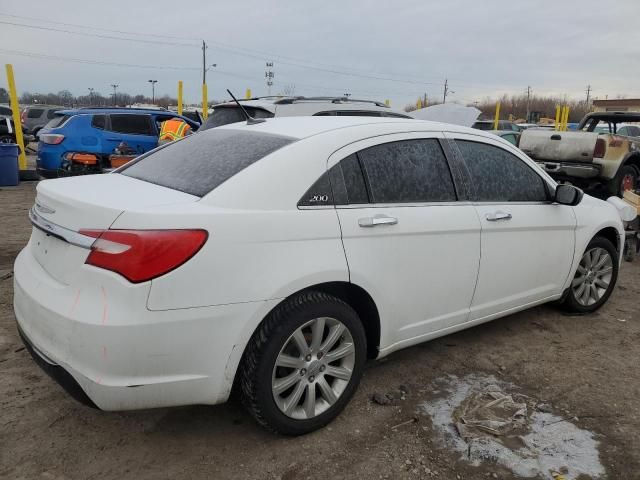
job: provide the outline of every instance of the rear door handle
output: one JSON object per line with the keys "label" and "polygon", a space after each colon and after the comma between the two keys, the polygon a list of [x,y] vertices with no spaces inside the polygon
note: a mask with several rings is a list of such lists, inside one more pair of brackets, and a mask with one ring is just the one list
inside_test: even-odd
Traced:
{"label": "rear door handle", "polygon": [[358,221],[359,226],[364,228],[368,227],[372,227],[380,225],[394,225],[398,223],[398,219],[397,218],[384,215],[377,215],[373,217],[368,217],[360,218]]}
{"label": "rear door handle", "polygon": [[495,212],[491,212],[486,215],[486,219],[489,221],[497,221],[508,220],[512,219],[512,215],[509,213],[501,211],[497,211]]}

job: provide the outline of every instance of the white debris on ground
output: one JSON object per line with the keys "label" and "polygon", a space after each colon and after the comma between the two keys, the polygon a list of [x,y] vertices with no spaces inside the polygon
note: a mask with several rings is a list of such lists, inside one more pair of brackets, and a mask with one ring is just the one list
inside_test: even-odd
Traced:
{"label": "white debris on ground", "polygon": [[434,381],[432,391],[444,396],[422,403],[419,409],[431,417],[434,428],[441,433],[444,443],[460,452],[462,458],[477,466],[483,463],[502,465],[521,477],[533,477],[552,478],[553,472],[562,472],[565,479],[588,478],[596,479],[604,475],[605,471],[599,460],[598,443],[591,432],[579,428],[567,419],[549,413],[546,405],[539,411],[535,409],[536,402],[530,398],[514,392],[514,386],[497,380],[494,376],[469,375],[462,378],[448,376]]}

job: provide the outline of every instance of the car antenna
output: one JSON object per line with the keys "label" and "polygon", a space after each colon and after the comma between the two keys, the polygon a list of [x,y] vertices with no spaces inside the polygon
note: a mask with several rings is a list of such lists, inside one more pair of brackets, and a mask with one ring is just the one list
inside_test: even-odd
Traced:
{"label": "car antenna", "polygon": [[252,125],[265,122],[267,120],[263,119],[257,119],[252,117],[240,103],[236,98],[231,92],[228,88],[227,91],[232,98],[238,106],[242,111],[246,118],[247,123],[248,125]]}

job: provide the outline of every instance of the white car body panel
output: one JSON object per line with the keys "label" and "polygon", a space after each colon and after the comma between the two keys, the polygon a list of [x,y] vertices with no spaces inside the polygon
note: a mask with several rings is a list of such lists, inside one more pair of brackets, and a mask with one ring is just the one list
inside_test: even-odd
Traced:
{"label": "white car body panel", "polygon": [[[620,249],[625,232],[614,206],[586,196],[576,208],[552,204],[494,205],[455,202],[439,204],[383,205],[369,204],[361,208],[343,207],[297,208],[298,201],[319,177],[344,157],[368,146],[398,139],[470,136],[509,150],[531,165],[553,189],[556,185],[537,165],[508,143],[476,130],[430,122],[352,117],[282,118],[251,126],[236,124],[220,127],[285,135],[301,139],[250,165],[201,198],[116,174],[40,182],[37,200],[55,213],[38,212],[47,220],[72,230],[86,228],[139,229],[207,229],[210,237],[199,252],[180,267],[150,281],[133,285],[116,273],[84,264],[89,251],[34,229],[31,240],[15,261],[15,315],[22,332],[46,360],[67,370],[99,408],[115,410],[201,403],[214,404],[227,400],[244,349],[261,321],[284,299],[304,289],[329,282],[358,285],[373,298],[380,316],[381,332],[377,356],[560,297],[569,284],[586,245],[604,227],[618,232]],[[358,227],[358,219],[381,214],[397,217],[397,225],[371,229]],[[510,210],[514,219],[509,225],[487,225],[483,216],[497,207]]]}

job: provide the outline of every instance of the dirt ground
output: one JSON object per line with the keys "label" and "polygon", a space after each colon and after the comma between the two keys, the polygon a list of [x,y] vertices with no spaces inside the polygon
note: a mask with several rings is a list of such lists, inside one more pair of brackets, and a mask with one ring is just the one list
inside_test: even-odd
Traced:
{"label": "dirt ground", "polygon": [[[599,455],[608,479],[640,479],[640,261],[623,264],[617,288],[607,305],[593,316],[564,316],[552,306],[539,307],[393,354],[384,360],[370,363],[357,393],[342,415],[327,428],[300,438],[277,437],[260,429],[234,400],[222,406],[199,406],[120,413],[101,412],[78,404],[36,366],[18,338],[12,306],[12,263],[31,233],[26,211],[34,202],[35,183],[23,183],[18,187],[0,189],[0,421],[0,479],[188,479],[221,478],[258,479],[422,478],[459,479],[515,478],[509,470],[490,462],[474,468],[442,443],[428,415],[418,413],[420,404],[434,395],[428,385],[448,375],[489,374],[520,387],[520,392],[551,405],[554,413],[594,433],[599,443]],[[409,391],[392,405],[379,405],[371,401],[371,395],[396,389],[402,384]]]}

